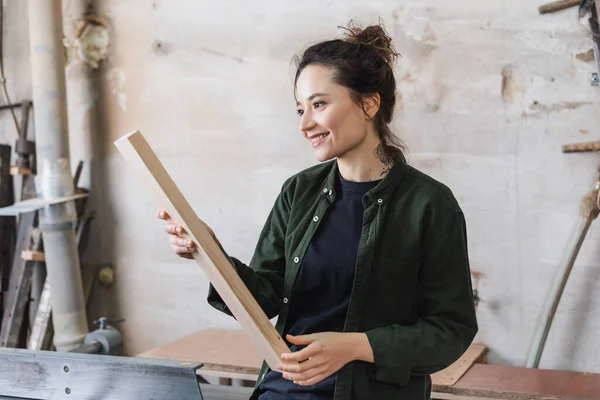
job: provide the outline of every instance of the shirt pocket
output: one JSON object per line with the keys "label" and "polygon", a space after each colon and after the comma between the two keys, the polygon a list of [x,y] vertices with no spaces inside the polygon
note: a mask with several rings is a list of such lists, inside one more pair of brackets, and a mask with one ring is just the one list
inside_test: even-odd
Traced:
{"label": "shirt pocket", "polygon": [[413,323],[416,316],[416,298],[420,263],[403,261],[385,257],[381,257],[372,266],[368,282],[365,312],[369,319],[374,319],[387,324],[394,323],[398,324]]}

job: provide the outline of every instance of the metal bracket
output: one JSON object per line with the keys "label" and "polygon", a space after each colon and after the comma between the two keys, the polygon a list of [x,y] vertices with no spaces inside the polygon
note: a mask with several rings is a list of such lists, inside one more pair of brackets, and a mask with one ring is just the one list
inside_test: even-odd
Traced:
{"label": "metal bracket", "polygon": [[197,380],[196,371],[202,364],[196,363],[115,356],[16,349],[0,348],[0,398],[9,397],[33,399],[62,399],[66,400],[103,399],[137,400],[162,399],[204,400]]}
{"label": "metal bracket", "polygon": [[600,86],[600,77],[598,72],[593,72],[592,74],[591,72],[591,77],[590,82],[591,86]]}

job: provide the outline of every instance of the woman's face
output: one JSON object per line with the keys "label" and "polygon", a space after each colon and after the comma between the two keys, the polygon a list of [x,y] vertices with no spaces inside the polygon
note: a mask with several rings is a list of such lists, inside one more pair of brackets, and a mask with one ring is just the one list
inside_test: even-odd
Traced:
{"label": "woman's face", "polygon": [[319,161],[326,161],[330,159],[343,156],[354,150],[358,150],[372,130],[372,123],[361,107],[354,102],[347,88],[338,84],[333,81],[334,70],[329,67],[318,65],[310,65],[303,69],[297,81],[296,88],[297,108],[300,119],[299,129],[303,135],[311,144]]}

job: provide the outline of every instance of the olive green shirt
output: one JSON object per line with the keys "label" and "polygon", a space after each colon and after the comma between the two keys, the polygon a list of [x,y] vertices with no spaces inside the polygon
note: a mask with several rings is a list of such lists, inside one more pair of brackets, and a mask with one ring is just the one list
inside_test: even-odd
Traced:
{"label": "olive green shirt", "polygon": [[[354,281],[344,328],[344,332],[365,332],[374,353],[374,363],[353,361],[337,372],[334,400],[411,399],[429,399],[431,391],[431,374],[447,367],[461,356],[471,343],[478,329],[470,277],[465,220],[462,211],[449,188],[406,164],[397,163],[377,186],[370,190],[363,198],[364,213]],[[338,172],[337,162],[333,160],[309,168],[291,177],[285,182],[265,223],[249,266],[230,256],[239,275],[269,318],[278,317],[276,328],[282,336],[291,302],[303,300],[291,298],[292,288],[303,258],[312,237],[330,206],[336,201],[335,179]],[[232,315],[211,284],[208,300],[212,307]],[[264,362],[256,387],[258,388],[269,367]]]}

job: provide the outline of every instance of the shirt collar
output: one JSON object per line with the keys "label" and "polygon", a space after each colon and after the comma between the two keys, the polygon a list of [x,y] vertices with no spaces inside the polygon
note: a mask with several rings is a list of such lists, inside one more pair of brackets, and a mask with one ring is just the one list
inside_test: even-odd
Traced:
{"label": "shirt collar", "polygon": [[[385,204],[394,190],[400,183],[405,175],[407,167],[406,163],[400,161],[395,163],[380,183],[372,189],[367,192],[363,202],[365,208],[374,202],[380,205]],[[324,182],[324,184],[321,190],[321,195],[328,198],[331,203],[335,202],[336,195],[335,184],[336,177],[339,172],[337,161],[332,160],[330,170]]]}

